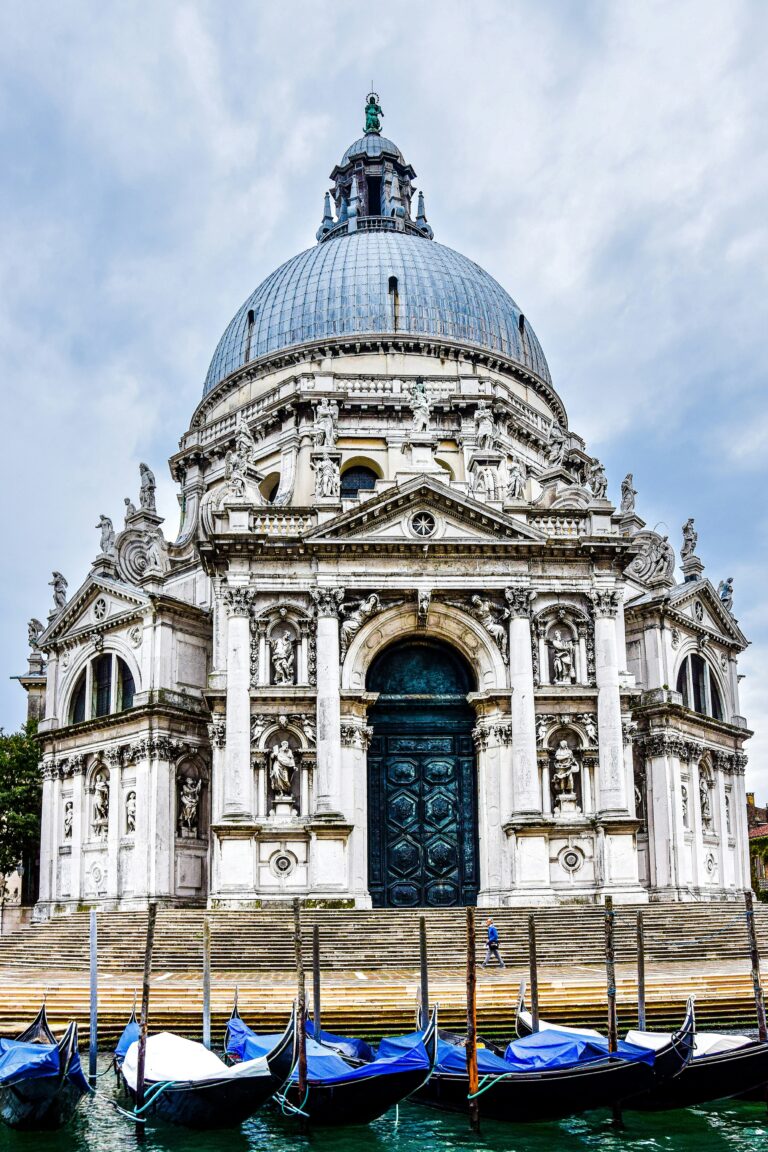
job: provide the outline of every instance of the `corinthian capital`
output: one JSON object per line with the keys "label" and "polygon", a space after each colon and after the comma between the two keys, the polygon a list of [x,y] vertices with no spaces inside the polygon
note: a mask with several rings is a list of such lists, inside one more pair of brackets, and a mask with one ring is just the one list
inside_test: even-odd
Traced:
{"label": "corinthian capital", "polygon": [[344,598],[345,592],[343,588],[318,588],[310,590],[310,596],[316,607],[318,616],[333,617],[338,617],[340,605]]}
{"label": "corinthian capital", "polygon": [[589,599],[592,605],[593,611],[596,618],[615,618],[622,601],[621,591],[614,589],[599,590],[594,589],[589,594]]}
{"label": "corinthian capital", "polygon": [[255,597],[254,591],[247,587],[226,585],[222,590],[222,600],[229,616],[248,616]]}
{"label": "corinthian capital", "polygon": [[530,618],[532,605],[536,594],[528,588],[520,587],[509,587],[505,589],[505,597],[507,604],[507,616],[514,618]]}

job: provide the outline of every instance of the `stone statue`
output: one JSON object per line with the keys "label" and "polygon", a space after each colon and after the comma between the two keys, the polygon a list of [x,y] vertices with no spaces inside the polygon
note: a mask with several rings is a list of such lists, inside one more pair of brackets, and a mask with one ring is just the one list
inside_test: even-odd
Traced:
{"label": "stone statue", "polygon": [[272,659],[273,683],[277,685],[294,684],[294,642],[291,632],[285,628],[281,635],[273,634],[269,641]]}
{"label": "stone statue", "polygon": [[495,445],[496,434],[495,421],[492,413],[485,400],[480,400],[474,415],[476,442],[478,449],[493,450]]}
{"label": "stone statue", "polygon": [[674,552],[667,536],[664,536],[652,543],[650,559],[651,565],[650,578],[669,577],[674,566]]}
{"label": "stone statue", "polygon": [[167,543],[160,527],[156,528],[145,533],[144,538],[146,553],[146,563],[144,575],[155,573],[162,575],[168,570],[169,565],[167,549]]}
{"label": "stone statue", "polygon": [[595,746],[598,742],[598,731],[595,722],[594,716],[590,713],[586,713],[581,716],[581,722],[590,745]]}
{"label": "stone statue", "polygon": [[728,836],[732,836],[732,825],[731,802],[730,794],[725,793],[725,811],[726,831]]}
{"label": "stone statue", "polygon": [[112,520],[108,517],[102,514],[96,527],[100,529],[101,533],[100,540],[100,550],[102,555],[111,556],[115,554],[115,544],[116,536]]}
{"label": "stone statue", "polygon": [[156,502],[155,498],[156,486],[155,475],[146,463],[140,463],[140,506],[145,511],[156,512]]}
{"label": "stone statue", "polygon": [[685,827],[689,827],[688,800],[688,789],[684,783],[681,787],[681,800],[683,823]]}
{"label": "stone statue", "polygon": [[315,446],[333,448],[336,444],[338,433],[337,423],[339,414],[339,405],[334,401],[330,401],[324,397],[320,401],[316,409],[313,430],[313,435]]}
{"label": "stone statue", "polygon": [[109,785],[106,779],[102,776],[98,776],[94,783],[94,826],[102,826],[107,824],[109,813]]}
{"label": "stone statue", "polygon": [[723,605],[728,612],[732,612],[733,602],[733,577],[728,577],[725,581],[721,581],[718,586],[718,595]]}
{"label": "stone statue", "polygon": [[320,459],[314,463],[315,473],[315,495],[317,499],[331,498],[338,499],[340,495],[340,476],[338,464],[327,455],[323,455]]}
{"label": "stone statue", "polygon": [[251,725],[251,741],[254,746],[258,746],[262,736],[268,726],[268,721],[266,716],[259,714],[252,717]]}
{"label": "stone statue", "polygon": [[410,405],[413,417],[412,428],[413,433],[428,433],[432,406],[427,396],[424,381],[419,379],[413,385],[410,398]]}
{"label": "stone statue", "polygon": [[574,777],[581,770],[578,763],[566,740],[562,739],[559,743],[558,747],[554,754],[553,785],[559,801],[566,797],[572,798],[574,794]]}
{"label": "stone statue", "polygon": [[125,512],[125,520],[127,524],[129,519],[135,515],[137,510],[130,498],[124,498]]}
{"label": "stone statue", "polygon": [[179,818],[181,831],[188,836],[195,836],[198,831],[198,813],[202,781],[188,777],[183,780],[180,792],[180,809]]}
{"label": "stone statue", "polygon": [[354,604],[342,606],[341,611],[345,617],[340,626],[340,647],[342,658],[346,653],[353,639],[365,622],[381,610],[380,598],[376,593],[372,593],[366,598]]}
{"label": "stone statue", "polygon": [[548,462],[553,465],[558,465],[562,463],[566,452],[566,438],[562,428],[557,421],[554,421],[551,427],[550,434],[550,440],[548,456]]}
{"label": "stone statue", "polygon": [[130,790],[126,797],[126,830],[127,834],[131,834],[135,833],[136,812],[136,791]]}
{"label": "stone statue", "polygon": [[496,643],[501,651],[503,659],[507,661],[507,628],[496,619],[493,612],[493,606],[490,600],[481,597],[475,593],[471,599],[473,613]]}
{"label": "stone statue", "polygon": [[66,595],[68,583],[61,573],[54,571],[52,574],[52,580],[48,585],[53,587],[54,611],[59,612],[66,606]]}
{"label": "stone statue", "polygon": [[244,498],[246,489],[245,466],[245,461],[242,457],[237,444],[234,448],[228,450],[225,457],[225,479],[230,494],[237,499]]}
{"label": "stone statue", "polygon": [[314,747],[316,744],[316,727],[314,719],[309,714],[304,714],[301,718],[301,726],[306,741],[308,745]]}
{"label": "stone statue", "polygon": [[597,458],[593,458],[588,470],[587,481],[596,499],[605,499],[607,490],[608,483],[604,467]]}
{"label": "stone statue", "polygon": [[635,512],[635,498],[637,493],[633,486],[633,474],[630,473],[625,476],[621,486],[621,498],[620,509],[621,513],[625,515]]}
{"label": "stone statue", "polygon": [[28,643],[30,648],[34,650],[38,650],[39,639],[45,629],[41,621],[33,617],[28,623]]}
{"label": "stone statue", "polygon": [[541,747],[545,746],[549,725],[549,723],[546,718],[539,716],[536,721],[536,734],[537,744]]}
{"label": "stone statue", "polygon": [[570,684],[576,681],[575,663],[575,646],[572,640],[563,636],[560,629],[555,629],[552,636],[548,638],[547,643],[553,653],[553,675],[555,684]]}
{"label": "stone statue", "polygon": [[522,499],[524,496],[524,487],[526,479],[526,473],[525,468],[521,461],[513,457],[508,466],[507,488],[506,493],[507,499],[513,501]]}
{"label": "stone statue", "polygon": [[708,781],[705,776],[701,776],[699,782],[700,800],[702,824],[705,831],[710,831],[712,826],[712,815],[710,799],[710,790]]}
{"label": "stone statue", "polygon": [[67,800],[64,807],[63,824],[63,831],[64,839],[68,840],[72,838],[73,814],[73,801]]}
{"label": "stone statue", "polygon": [[365,111],[365,133],[379,133],[381,126],[381,120],[384,114],[378,102],[379,98],[377,93],[373,92],[368,95]]}
{"label": "stone statue", "polygon": [[237,453],[243,467],[245,468],[254,466],[257,452],[256,444],[241,411],[238,415],[236,438],[235,441]]}
{"label": "stone statue", "polygon": [[683,526],[682,530],[683,534],[683,543],[681,547],[680,555],[682,561],[694,555],[696,545],[698,539],[698,535],[694,528],[694,518],[689,518]]}
{"label": "stone statue", "polygon": [[296,761],[288,740],[282,740],[279,745],[275,744],[271,750],[270,781],[274,791],[279,796],[291,796],[292,775],[296,768]]}

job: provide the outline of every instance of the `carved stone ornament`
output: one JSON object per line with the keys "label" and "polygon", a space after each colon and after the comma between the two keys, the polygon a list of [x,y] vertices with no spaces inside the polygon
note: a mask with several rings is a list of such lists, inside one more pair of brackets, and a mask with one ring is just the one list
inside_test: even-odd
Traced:
{"label": "carved stone ornament", "polygon": [[361,750],[366,750],[368,747],[373,734],[373,728],[362,724],[348,723],[342,723],[341,728],[341,742],[343,746],[355,748]]}
{"label": "carved stone ornament", "polygon": [[633,743],[638,729],[638,723],[629,718],[622,718],[622,730],[623,742],[625,745],[629,745]]}
{"label": "carved stone ornament", "polygon": [[107,835],[109,816],[109,782],[105,773],[99,773],[94,778],[92,787],[93,797],[93,811],[92,828],[94,835],[102,839],[106,839]]}
{"label": "carved stone ornament", "polygon": [[270,717],[263,713],[252,716],[251,721],[251,745],[257,748],[260,743],[262,737],[270,724]]}
{"label": "carved stone ornament", "polygon": [[222,713],[214,713],[207,726],[209,738],[212,746],[219,747],[224,747],[226,740],[226,716]]}
{"label": "carved stone ornament", "polygon": [[553,675],[553,684],[561,686],[576,683],[575,650],[575,643],[568,634],[555,627],[547,637],[547,645],[551,652]]}
{"label": "carved stone ornament", "polygon": [[632,538],[632,545],[638,550],[627,569],[627,574],[636,580],[651,587],[658,586],[669,586],[675,581],[673,576],[675,560],[674,551],[667,537],[649,529],[636,533]]}
{"label": "carved stone ornament", "polygon": [[409,401],[412,413],[412,433],[428,433],[429,429],[432,405],[427,395],[423,380],[415,380],[412,388]]}
{"label": "carved stone ornament", "polygon": [[181,837],[194,838],[198,836],[199,828],[199,809],[202,781],[191,777],[185,777],[180,781],[179,794],[179,833]]}
{"label": "carved stone ornament", "polygon": [[506,497],[507,501],[517,501],[523,499],[526,479],[526,470],[522,461],[512,456],[508,464],[507,474]]}
{"label": "carved stone ornament", "polygon": [[63,835],[65,840],[71,840],[72,836],[73,814],[73,801],[69,800],[65,802],[63,817]]}
{"label": "carved stone ornament", "polygon": [[131,836],[135,833],[136,813],[136,792],[132,790],[127,793],[125,803],[126,833]]}
{"label": "carved stone ornament", "polygon": [[282,629],[273,633],[269,641],[271,656],[273,679],[274,685],[290,685],[294,684],[295,654],[295,643],[292,633],[287,629]]}
{"label": "carved stone ornament", "polygon": [[503,610],[493,604],[491,600],[476,594],[470,598],[470,611],[492,638],[498,647],[505,663],[508,661],[508,639],[506,626],[500,622],[495,613],[503,614]]}
{"label": "carved stone ornament", "polygon": [[310,591],[310,595],[315,607],[318,616],[333,617],[338,617],[340,606],[344,598],[345,592],[344,588],[315,588]]}
{"label": "carved stone ornament", "polygon": [[222,599],[229,616],[249,616],[255,597],[255,591],[247,587],[227,585],[222,590]]}
{"label": "carved stone ornament", "polygon": [[566,739],[561,739],[553,755],[552,783],[555,796],[555,809],[558,814],[576,813],[580,812],[575,790],[575,777],[580,771],[580,766]]}
{"label": "carved stone ornament", "polygon": [[364,599],[340,607],[340,614],[343,618],[340,627],[340,654],[343,659],[352,641],[364,624],[382,610],[382,605],[378,594],[372,593]]}
{"label": "carved stone ornament", "polygon": [[596,618],[615,618],[622,602],[622,595],[620,591],[615,589],[598,590],[594,589],[588,595],[594,614]]}
{"label": "carved stone ornament", "polygon": [[33,651],[37,651],[40,637],[45,629],[41,621],[33,617],[28,623],[28,642],[29,646]]}
{"label": "carved stone ornament", "polygon": [[588,469],[587,482],[593,494],[596,499],[604,499],[606,496],[608,483],[604,467],[597,458],[592,458],[591,462]]}
{"label": "carved stone ornament", "polygon": [[598,732],[596,718],[592,713],[583,713],[579,718],[590,746],[596,747],[598,743]]}
{"label": "carved stone ornament", "polygon": [[331,448],[335,447],[338,433],[337,425],[339,413],[339,407],[337,403],[326,398],[322,398],[316,408],[313,429],[313,440],[316,447],[326,447]]}
{"label": "carved stone ornament", "polygon": [[291,797],[293,775],[296,769],[296,759],[288,741],[285,739],[273,746],[270,753],[270,764],[269,769],[270,783],[276,796]]}
{"label": "carved stone ornament", "polygon": [[535,599],[535,592],[528,588],[507,587],[504,594],[507,605],[506,615],[511,618],[530,618],[532,606]]}
{"label": "carved stone ornament", "polygon": [[496,442],[496,428],[493,414],[485,400],[479,400],[474,416],[476,446],[483,450],[493,450]]}
{"label": "carved stone ornament", "polygon": [[431,590],[420,590],[417,590],[417,627],[424,630],[427,626],[429,613],[431,602]]}
{"label": "carved stone ornament", "polygon": [[315,472],[315,499],[329,499],[338,500],[340,496],[340,470],[338,462],[325,454],[312,461],[312,467]]}
{"label": "carved stone ornament", "polygon": [[679,647],[681,640],[681,635],[679,630],[677,627],[673,627],[671,631],[671,644],[673,649],[677,649]]}

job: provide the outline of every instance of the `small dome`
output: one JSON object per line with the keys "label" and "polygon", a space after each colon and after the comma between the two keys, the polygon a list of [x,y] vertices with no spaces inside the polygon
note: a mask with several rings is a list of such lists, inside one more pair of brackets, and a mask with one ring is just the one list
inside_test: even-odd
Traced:
{"label": "small dome", "polygon": [[[398,231],[359,231],[335,237],[295,256],[265,279],[238,311],[219,342],[205,381],[204,396],[233,371],[261,357],[310,342],[380,335],[424,337],[431,340],[448,340],[500,354],[551,384],[546,360],[536,337],[514,300],[488,273],[460,253],[420,236]],[[380,137],[367,137],[370,141],[382,142]]]}
{"label": "small dome", "polygon": [[343,168],[353,159],[364,156],[368,158],[376,159],[385,154],[394,158],[401,164],[405,165],[404,159],[400,151],[392,141],[375,133],[368,133],[353,143],[345,152],[338,167]]}

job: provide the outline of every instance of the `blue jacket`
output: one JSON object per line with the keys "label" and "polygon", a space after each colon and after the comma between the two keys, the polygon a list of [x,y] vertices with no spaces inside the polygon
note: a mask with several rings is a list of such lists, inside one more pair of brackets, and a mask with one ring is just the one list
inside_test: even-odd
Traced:
{"label": "blue jacket", "polygon": [[498,945],[498,932],[495,924],[488,925],[488,941],[489,945]]}

